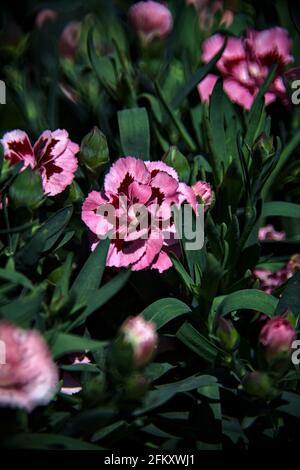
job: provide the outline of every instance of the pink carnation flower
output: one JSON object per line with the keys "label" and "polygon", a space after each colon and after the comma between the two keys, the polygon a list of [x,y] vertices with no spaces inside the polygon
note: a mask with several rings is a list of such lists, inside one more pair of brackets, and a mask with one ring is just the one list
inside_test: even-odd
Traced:
{"label": "pink carnation flower", "polygon": [[130,7],[128,14],[129,22],[146,43],[151,41],[155,38],[163,39],[171,32],[173,23],[172,15],[169,9],[164,5],[154,1],[141,1]]}
{"label": "pink carnation flower", "polygon": [[[277,97],[286,103],[287,99],[286,89],[282,77],[285,66],[293,61],[293,57],[291,53],[292,42],[286,30],[280,27],[275,27],[270,29],[261,31],[249,30],[247,34],[246,38],[228,38],[227,44],[222,56],[217,63],[217,67],[223,78],[223,89],[231,100],[248,110],[250,109],[259,90],[266,78],[271,66],[274,62],[278,63],[277,73],[269,89],[265,95],[265,101],[266,105],[272,103]],[[216,34],[204,41],[202,58],[205,63],[209,62],[220,50],[224,43],[224,38],[221,34]],[[216,74],[208,74],[198,85],[198,90],[202,101],[208,101],[218,78]]]}
{"label": "pink carnation flower", "polygon": [[[113,164],[105,179],[103,192],[92,191],[84,202],[82,210],[82,219],[92,232],[99,237],[104,237],[111,231],[111,242],[107,259],[107,266],[124,267],[130,266],[135,271],[147,268],[156,269],[161,273],[171,267],[172,263],[168,254],[169,248],[175,245],[174,235],[176,231],[174,221],[172,217],[172,205],[179,207],[185,200],[189,203],[197,215],[197,207],[196,198],[191,188],[185,184],[178,181],[178,176],[175,170],[162,162],[147,162],[131,157],[124,157]],[[142,217],[143,224],[137,221]],[[150,219],[156,223],[148,223]]]}
{"label": "pink carnation flower", "polygon": [[121,332],[124,336],[124,343],[129,345],[132,347],[135,365],[138,367],[147,364],[151,359],[154,353],[157,346],[158,338],[155,325],[151,322],[147,321],[141,316],[128,318],[123,324],[120,329]]}
{"label": "pink carnation flower", "polygon": [[275,230],[273,225],[269,224],[269,225],[260,228],[259,231],[258,236],[259,240],[263,241],[267,240],[280,241],[285,240],[286,236],[285,232],[283,231],[277,231]]}
{"label": "pink carnation flower", "polygon": [[24,408],[29,412],[38,406],[48,404],[55,392],[58,384],[58,372],[43,337],[37,331],[31,330],[23,330],[7,322],[0,322],[0,340],[2,345],[4,345],[4,361],[0,361],[0,406],[6,406]]}
{"label": "pink carnation flower", "polygon": [[55,10],[49,9],[43,9],[37,14],[35,22],[38,29],[42,29],[42,28],[46,22],[51,21],[55,21],[57,17],[57,13]]}
{"label": "pink carnation flower", "polygon": [[68,23],[64,29],[61,35],[59,43],[59,47],[60,55],[65,58],[74,59],[79,46],[81,31],[81,23],[77,21],[73,21]]}
{"label": "pink carnation flower", "polygon": [[21,161],[24,162],[23,169],[29,166],[36,170],[40,173],[44,190],[48,195],[53,196],[59,194],[68,186],[72,183],[78,164],[75,154],[79,151],[79,146],[70,140],[67,131],[59,129],[52,132],[49,129],[43,132],[33,147],[30,142],[28,135],[23,130],[14,130],[9,132],[4,135],[1,141],[4,149],[4,157],[13,165]]}
{"label": "pink carnation flower", "polygon": [[212,202],[213,198],[213,192],[211,188],[210,184],[204,181],[197,181],[192,187],[192,189],[197,199],[200,203],[204,205],[204,211],[206,212],[209,208]]}
{"label": "pink carnation flower", "polygon": [[259,341],[265,350],[267,360],[271,361],[279,355],[283,353],[289,353],[291,350],[291,345],[293,341],[296,337],[296,333],[290,322],[284,317],[277,316],[267,321],[267,322],[263,327],[260,333],[259,337]]}

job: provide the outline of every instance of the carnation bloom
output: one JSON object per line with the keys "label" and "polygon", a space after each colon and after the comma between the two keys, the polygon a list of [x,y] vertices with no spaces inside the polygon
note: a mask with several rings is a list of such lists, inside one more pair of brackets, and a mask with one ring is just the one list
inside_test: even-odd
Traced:
{"label": "carnation bloom", "polygon": [[140,1],[129,8],[128,15],[129,21],[135,30],[146,43],[151,41],[155,38],[163,39],[171,32],[173,23],[172,15],[169,9],[164,5],[154,1]]}
{"label": "carnation bloom", "polygon": [[277,231],[275,230],[273,225],[269,224],[259,229],[258,237],[260,241],[272,240],[273,241],[280,241],[285,240],[286,236],[285,232],[283,231]]}
{"label": "carnation bloom", "polygon": [[52,398],[56,390],[58,383],[58,372],[45,342],[39,332],[32,330],[23,330],[12,324],[7,322],[0,322],[0,338],[1,344],[4,344],[4,364],[0,363],[0,406],[6,406],[23,408],[30,412],[36,407],[42,405],[46,405]]}
{"label": "carnation bloom", "polygon": [[196,198],[192,189],[185,184],[178,181],[178,176],[175,170],[162,162],[145,162],[130,156],[121,158],[114,163],[106,176],[102,193],[93,190],[84,202],[82,210],[82,219],[94,235],[102,238],[111,232],[111,242],[106,262],[107,266],[124,267],[131,266],[132,270],[139,270],[147,268],[156,269],[162,272],[173,265],[167,251],[175,244],[174,236],[176,232],[175,224],[172,215],[172,205],[179,207],[184,201],[188,202],[197,215],[197,207]]}
{"label": "carnation bloom", "polygon": [[209,208],[211,205],[213,198],[213,193],[210,184],[204,181],[197,181],[192,187],[192,189],[198,201],[203,205],[204,205],[204,211],[206,212]]}
{"label": "carnation bloom", "polygon": [[17,129],[9,132],[4,135],[1,141],[4,149],[4,157],[13,165],[21,161],[24,162],[23,169],[29,166],[40,173],[44,191],[51,196],[61,193],[64,189],[72,183],[78,164],[75,155],[79,150],[79,146],[70,140],[67,131],[59,129],[52,132],[49,129],[43,132],[33,147],[26,132]]}
{"label": "carnation bloom", "polygon": [[[271,65],[276,62],[278,63],[276,75],[269,89],[265,95],[265,101],[266,105],[272,103],[277,97],[286,103],[287,99],[286,89],[282,77],[285,66],[293,61],[291,53],[292,42],[286,30],[280,27],[275,27],[270,29],[261,31],[252,30],[248,30],[246,38],[228,38],[227,44],[223,53],[216,65],[223,78],[223,87],[225,92],[232,101],[249,110],[260,88],[264,82],[270,70]],[[209,62],[220,50],[223,47],[225,39],[221,34],[216,34],[203,42],[203,53],[202,58],[205,63]],[[216,74],[208,74],[198,85],[198,90],[202,101],[208,101],[218,78]]]}
{"label": "carnation bloom", "polygon": [[68,23],[64,29],[61,35],[59,43],[59,47],[60,55],[65,58],[73,59],[75,56],[79,46],[81,31],[81,23],[77,21],[73,21]]}
{"label": "carnation bloom", "polygon": [[57,13],[55,10],[49,9],[42,9],[37,15],[35,22],[38,29],[42,29],[42,28],[46,22],[51,21],[55,21],[57,17]]}
{"label": "carnation bloom", "polygon": [[260,332],[259,341],[265,352],[265,356],[268,362],[269,362],[283,354],[289,354],[291,351],[291,345],[296,337],[296,333],[293,327],[289,321],[283,317],[277,316],[267,321],[267,323],[263,327]]}
{"label": "carnation bloom", "polygon": [[129,345],[132,347],[135,366],[139,367],[147,364],[151,359],[157,346],[158,338],[155,325],[154,323],[147,321],[141,316],[128,318],[123,324],[120,329],[120,331],[123,336],[123,341],[125,345]]}

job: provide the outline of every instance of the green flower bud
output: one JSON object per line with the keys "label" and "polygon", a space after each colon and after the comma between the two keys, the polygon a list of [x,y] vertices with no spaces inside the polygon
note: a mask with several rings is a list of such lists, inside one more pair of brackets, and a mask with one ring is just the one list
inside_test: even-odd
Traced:
{"label": "green flower bud", "polygon": [[270,377],[267,373],[258,371],[254,371],[249,373],[244,377],[243,384],[243,389],[248,393],[258,398],[269,399],[273,398],[276,394],[276,390]]}
{"label": "green flower bud", "polygon": [[220,345],[227,351],[230,352],[237,348],[239,341],[239,335],[236,329],[231,321],[226,319],[223,317],[219,317],[216,331],[216,335],[220,341]]}
{"label": "green flower bud", "polygon": [[81,145],[81,149],[79,155],[79,159],[80,163],[94,173],[100,174],[104,167],[109,161],[109,152],[106,138],[104,134],[95,126],[83,139]]}

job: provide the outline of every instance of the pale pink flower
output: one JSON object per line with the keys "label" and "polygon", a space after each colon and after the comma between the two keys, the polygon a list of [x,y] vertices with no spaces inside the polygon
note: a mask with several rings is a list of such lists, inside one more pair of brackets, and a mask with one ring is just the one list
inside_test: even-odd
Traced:
{"label": "pale pink flower", "polygon": [[[293,57],[291,53],[292,42],[286,30],[280,27],[275,27],[270,29],[262,31],[248,30],[246,38],[228,38],[227,44],[222,56],[217,63],[217,68],[223,78],[223,88],[225,92],[231,100],[248,110],[250,109],[259,90],[266,78],[271,66],[275,62],[279,63],[276,75],[269,89],[265,95],[266,106],[279,98],[286,103],[288,99],[285,86],[282,77],[285,66],[293,61]],[[219,52],[223,45],[225,40],[223,36],[219,34],[215,34],[203,42],[203,51],[202,58],[204,63],[208,62]],[[198,85],[198,90],[202,101],[208,101],[218,77],[214,74],[208,74]]]}
{"label": "pale pink flower", "polygon": [[42,9],[37,15],[35,20],[37,28],[39,29],[43,29],[42,28],[46,22],[51,21],[55,21],[57,17],[57,13],[55,10],[49,9]]}
{"label": "pale pink flower", "polygon": [[285,265],[284,267],[274,272],[268,269],[254,269],[254,275],[260,282],[260,288],[265,292],[272,295],[272,291],[280,286],[285,283],[288,278],[288,272]]}
{"label": "pale pink flower", "polygon": [[209,208],[210,207],[213,200],[213,192],[211,187],[210,184],[204,181],[197,181],[192,187],[192,189],[197,199],[200,203],[204,205],[204,211],[206,212]]}
{"label": "pale pink flower", "polygon": [[[106,262],[107,266],[124,267],[130,266],[135,271],[147,268],[156,269],[161,273],[173,265],[168,253],[174,242],[174,235],[176,231],[171,209],[173,205],[180,206],[185,200],[189,203],[197,215],[197,207],[196,198],[191,188],[185,184],[178,181],[178,176],[175,170],[162,162],[147,162],[131,157],[124,157],[113,164],[105,178],[103,193],[93,191],[89,194],[83,205],[82,212],[82,219],[92,232],[99,237],[103,237],[112,231],[111,242]],[[147,223],[150,219],[156,223]],[[138,222],[138,216],[140,221],[145,223]]]}
{"label": "pale pink flower", "polygon": [[80,41],[81,29],[81,23],[77,21],[73,21],[68,23],[64,29],[61,35],[59,43],[59,47],[60,55],[65,58],[74,59],[79,46]]}
{"label": "pale pink flower", "polygon": [[136,366],[139,367],[147,364],[152,358],[157,347],[158,340],[158,336],[156,332],[156,328],[154,323],[147,321],[141,316],[128,318],[123,324],[120,329],[120,331],[123,335],[123,340],[126,345],[131,345],[133,352],[133,358]]}
{"label": "pale pink flower", "polygon": [[225,1],[223,0],[186,0],[187,5],[192,5],[196,10],[198,14],[199,18],[199,24],[200,30],[204,31],[208,31],[212,28],[216,14],[221,11],[222,15],[220,22],[220,25],[223,25],[228,28],[233,23],[234,17],[234,10],[236,5],[236,0]]}
{"label": "pale pink flower", "polygon": [[268,320],[261,330],[259,337],[259,341],[263,348],[264,348],[266,357],[268,361],[271,361],[278,356],[283,353],[290,353],[291,349],[291,343],[295,340],[296,336],[295,330],[287,318],[277,316]]}
{"label": "pale pink flower", "polygon": [[275,230],[273,225],[270,224],[268,225],[260,228],[259,230],[258,237],[260,241],[271,240],[276,241],[280,241],[285,240],[286,236],[285,232],[283,231],[277,231]]}
{"label": "pale pink flower", "polygon": [[130,24],[146,43],[150,42],[155,38],[163,39],[171,32],[173,24],[172,14],[166,6],[160,3],[153,1],[141,1],[131,6],[128,12],[128,16]]}
{"label": "pale pink flower", "polygon": [[44,190],[48,195],[53,196],[62,192],[68,186],[72,183],[78,164],[75,155],[79,150],[79,146],[70,140],[67,131],[59,129],[52,132],[49,129],[43,132],[33,147],[26,132],[17,129],[9,132],[4,135],[1,141],[4,149],[4,158],[9,160],[12,165],[22,161],[24,162],[23,169],[29,166],[40,173]]}
{"label": "pale pink flower", "polygon": [[38,406],[48,404],[53,397],[56,391],[58,383],[58,373],[57,368],[52,359],[45,341],[38,331],[32,330],[23,330],[10,323],[2,321],[0,324],[0,340],[4,345],[5,359],[4,364],[0,364],[0,406],[16,407],[25,409],[29,412]]}

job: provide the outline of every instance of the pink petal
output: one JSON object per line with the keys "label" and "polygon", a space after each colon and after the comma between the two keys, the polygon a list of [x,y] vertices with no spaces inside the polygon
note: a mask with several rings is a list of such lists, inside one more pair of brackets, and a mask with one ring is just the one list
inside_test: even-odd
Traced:
{"label": "pink petal", "polygon": [[180,193],[179,198],[179,204],[181,204],[185,202],[185,201],[189,204],[190,204],[194,211],[197,216],[197,200],[194,192],[191,187],[188,186],[184,183],[180,183],[178,188]]}
{"label": "pink petal", "polygon": [[147,240],[137,239],[139,240],[133,241],[128,243],[124,242],[121,250],[115,242],[111,242],[106,262],[106,265],[112,267],[128,267],[137,262],[144,254],[146,250],[146,246]]}
{"label": "pink petal", "polygon": [[126,181],[127,188],[134,181],[140,183],[145,184],[149,183],[150,179],[150,174],[145,165],[143,161],[130,156],[119,159],[112,165],[108,174],[106,175],[104,185],[105,191],[109,191],[113,193],[119,192],[122,184],[127,177],[127,183]]}
{"label": "pink petal", "polygon": [[246,109],[246,110],[250,110],[254,100],[255,95],[251,93],[247,87],[239,83],[235,80],[231,78],[225,78],[223,85],[224,90],[232,101],[240,105]]}
{"label": "pink petal", "polygon": [[132,183],[131,183],[128,189],[128,194],[130,199],[134,202],[138,202],[145,205],[150,198],[152,193],[151,187],[149,185],[145,185],[137,183],[138,182],[134,182]]}
{"label": "pink petal", "polygon": [[29,165],[33,168],[35,163],[33,154],[33,150],[27,133],[21,130],[17,129],[12,131],[5,133],[1,141],[4,151],[4,155],[5,159],[10,160],[11,164],[15,164],[21,161],[24,161],[23,170]]}
{"label": "pink petal", "polygon": [[282,64],[286,65],[294,60],[293,56],[290,54],[292,46],[292,41],[286,29],[279,27],[275,27],[263,31],[249,30],[247,36],[247,41],[253,52],[256,56],[262,58],[269,55],[274,55],[278,56]]}
{"label": "pink petal", "polygon": [[172,262],[170,258],[166,252],[165,251],[161,251],[158,256],[158,257],[155,262],[151,265],[151,269],[156,269],[161,273],[167,270],[172,267]]}
{"label": "pink petal", "polygon": [[[93,233],[99,236],[102,236],[108,233],[113,228],[113,224],[108,221],[104,216],[105,207],[110,202],[105,198],[97,191],[92,191],[88,196],[84,202],[82,208],[82,214],[81,216],[83,221],[89,228]],[[101,215],[100,213],[99,208],[101,205]],[[113,206],[111,206],[111,210],[113,210]]]}
{"label": "pink petal", "polygon": [[218,78],[216,75],[212,74],[208,74],[197,86],[200,97],[202,102],[208,102]]}
{"label": "pink petal", "polygon": [[78,165],[77,159],[75,155],[79,150],[79,146],[70,140],[67,131],[59,129],[53,132],[49,131],[44,131],[34,146],[34,152],[37,164],[40,171],[45,192],[52,196],[61,193],[65,188],[71,184],[74,178]]}
{"label": "pink petal", "polygon": [[162,171],[169,174],[171,176],[176,180],[178,180],[178,175],[175,169],[171,167],[165,163],[161,161],[155,161],[151,162],[149,161],[145,161],[145,165],[153,178],[157,173],[158,172]]}
{"label": "pink petal", "polygon": [[163,172],[159,172],[152,180],[150,185],[154,188],[158,188],[161,193],[166,197],[175,196],[178,188],[178,181],[176,180],[171,176],[167,173]]}
{"label": "pink petal", "polygon": [[132,266],[132,270],[135,271],[141,270],[150,267],[152,263],[155,258],[160,252],[162,248],[163,244],[163,240],[162,236],[159,232],[155,232],[151,234],[151,238],[147,240],[145,240],[146,244],[146,250],[144,256],[137,262]]}

